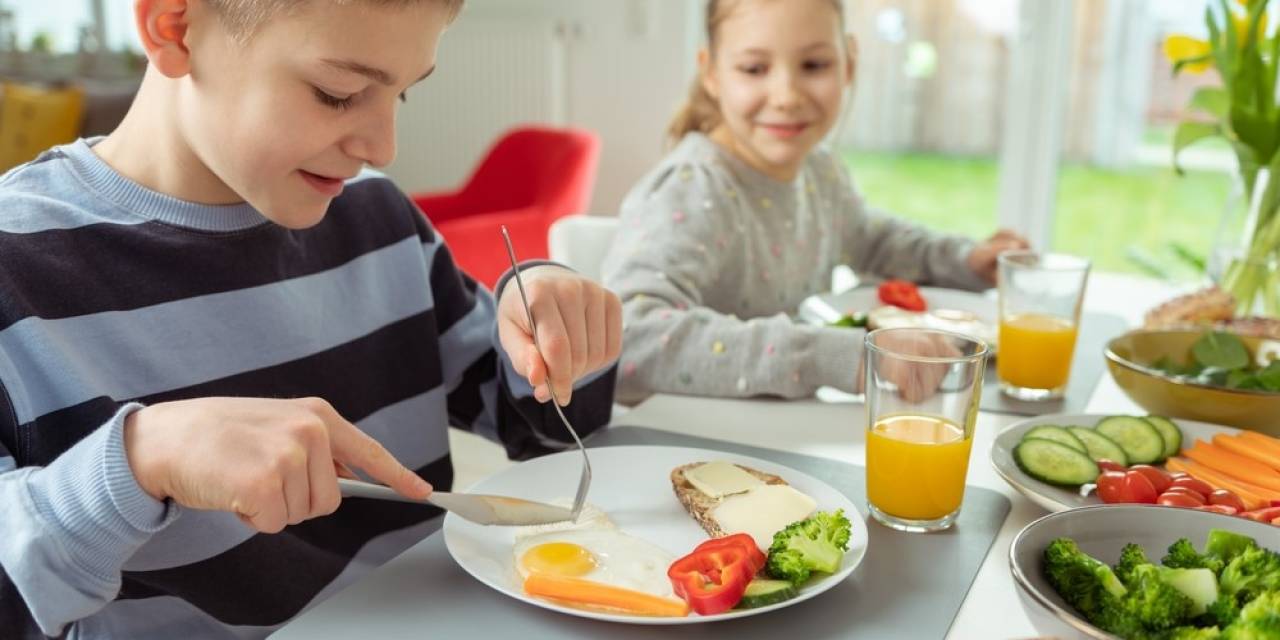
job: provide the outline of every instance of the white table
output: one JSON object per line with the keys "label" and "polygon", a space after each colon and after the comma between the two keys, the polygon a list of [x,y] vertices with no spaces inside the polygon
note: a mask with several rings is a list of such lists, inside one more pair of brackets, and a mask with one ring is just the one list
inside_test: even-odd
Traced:
{"label": "white table", "polygon": [[[617,424],[661,429],[707,438],[728,440],[752,446],[781,449],[863,465],[865,457],[865,409],[862,404],[821,402],[817,400],[786,402],[758,400],[735,400],[659,395],[614,418]],[[1045,512],[1017,493],[995,474],[987,455],[998,432],[1023,417],[982,412],[979,417],[967,483],[1007,495],[1013,506],[950,630],[948,638],[1023,638],[1038,635],[1018,603],[1015,587],[1007,567],[1007,554],[1013,535]],[[368,608],[400,583],[385,566],[362,581],[311,610],[276,634],[280,638],[350,639],[351,628],[364,628],[366,637],[426,637],[421,626],[397,623],[396,613],[412,614],[383,606],[375,613]],[[1177,293],[1171,287],[1153,280],[1108,274],[1094,274],[1084,303],[1087,310],[1121,315],[1133,325],[1140,324],[1142,313]],[[465,433],[451,433],[457,472],[455,486],[460,489],[510,464],[498,446]],[[1099,384],[1086,410],[1091,413],[1141,413],[1107,375]],[[710,416],[730,416],[734,419],[706,419]]]}

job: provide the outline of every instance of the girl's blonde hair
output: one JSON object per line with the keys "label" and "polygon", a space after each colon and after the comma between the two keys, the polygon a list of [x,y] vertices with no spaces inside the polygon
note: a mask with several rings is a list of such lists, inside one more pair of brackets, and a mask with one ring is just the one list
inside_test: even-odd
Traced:
{"label": "girl's blonde hair", "polygon": [[[242,40],[249,38],[261,25],[279,14],[293,9],[310,0],[207,0],[208,4],[223,21],[233,36]],[[335,4],[349,4],[356,1],[387,6],[404,6],[425,0],[323,0]],[[451,22],[459,13],[465,0],[429,0],[443,3],[448,11],[448,18]]]}
{"label": "girl's blonde hair", "polygon": [[[700,73],[694,79],[691,85],[688,98],[673,118],[668,127],[668,142],[671,146],[677,143],[687,134],[694,131],[708,133],[720,124],[721,116],[719,102],[707,92]],[[714,58],[718,30],[723,21],[745,0],[707,0],[705,15],[707,46],[709,53]],[[839,16],[841,34],[844,32],[844,8],[842,0],[829,0]]]}

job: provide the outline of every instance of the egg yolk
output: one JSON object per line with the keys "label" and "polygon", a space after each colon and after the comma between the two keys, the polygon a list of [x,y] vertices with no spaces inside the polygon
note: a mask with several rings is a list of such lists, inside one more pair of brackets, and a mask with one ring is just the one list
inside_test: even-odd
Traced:
{"label": "egg yolk", "polygon": [[530,572],[572,577],[585,575],[596,567],[595,558],[589,550],[576,544],[561,542],[552,542],[538,545],[527,550],[521,560],[523,567]]}

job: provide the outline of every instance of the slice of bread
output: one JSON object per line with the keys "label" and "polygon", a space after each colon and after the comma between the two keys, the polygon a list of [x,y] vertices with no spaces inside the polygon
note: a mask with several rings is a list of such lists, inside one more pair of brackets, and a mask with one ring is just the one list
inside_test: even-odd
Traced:
{"label": "slice of bread", "polygon": [[[711,514],[719,503],[720,499],[710,497],[695,487],[685,476],[686,471],[707,463],[705,462],[694,462],[673,469],[670,476],[674,493],[690,516],[694,518],[710,537],[717,538],[728,535]],[[776,475],[766,473],[734,463],[739,468],[762,480],[767,484],[784,485],[788,484],[784,479]]]}

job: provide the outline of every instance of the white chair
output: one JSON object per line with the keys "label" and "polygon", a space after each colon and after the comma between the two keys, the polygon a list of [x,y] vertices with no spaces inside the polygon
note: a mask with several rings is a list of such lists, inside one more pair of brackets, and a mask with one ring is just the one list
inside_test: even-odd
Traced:
{"label": "white chair", "polygon": [[551,225],[548,234],[548,247],[550,259],[568,266],[584,276],[599,281],[604,260],[610,249],[619,223],[616,216],[571,215],[560,218]]}

